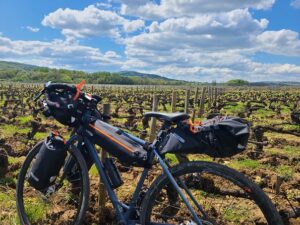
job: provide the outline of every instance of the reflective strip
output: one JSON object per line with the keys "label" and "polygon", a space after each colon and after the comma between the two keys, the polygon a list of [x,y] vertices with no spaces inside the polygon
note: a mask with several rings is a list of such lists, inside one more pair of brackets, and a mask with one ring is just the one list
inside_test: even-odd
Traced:
{"label": "reflective strip", "polygon": [[112,136],[106,133],[95,126],[91,124],[88,125],[93,128],[102,134],[106,137],[108,138],[114,142],[121,146],[126,150],[131,153],[132,153],[136,152],[130,148],[123,143],[119,141]]}

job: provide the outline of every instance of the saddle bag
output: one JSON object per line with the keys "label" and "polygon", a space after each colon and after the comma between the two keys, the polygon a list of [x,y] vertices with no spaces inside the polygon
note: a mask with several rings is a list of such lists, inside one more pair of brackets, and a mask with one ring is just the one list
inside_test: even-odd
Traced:
{"label": "saddle bag", "polygon": [[193,124],[183,123],[172,129],[160,144],[159,149],[162,154],[169,153],[192,154],[206,154],[212,157],[217,158],[231,157],[245,150],[249,136],[249,124],[240,118],[226,117],[215,117],[215,118],[205,121],[197,125]]}
{"label": "saddle bag", "polygon": [[139,167],[143,167],[148,163],[147,157],[147,153],[141,145],[135,142],[125,135],[124,135],[122,130],[109,124],[105,122],[100,120],[96,120],[93,124],[89,124],[89,128],[86,134],[92,139],[94,143],[102,147],[106,151],[115,157],[119,159],[122,164],[135,166]]}
{"label": "saddle bag", "polygon": [[48,187],[54,183],[58,174],[64,163],[67,153],[65,146],[64,139],[59,135],[52,133],[46,138],[43,143],[36,157],[36,159],[33,163],[30,169],[29,174],[28,181],[31,186],[38,190],[42,190]]}

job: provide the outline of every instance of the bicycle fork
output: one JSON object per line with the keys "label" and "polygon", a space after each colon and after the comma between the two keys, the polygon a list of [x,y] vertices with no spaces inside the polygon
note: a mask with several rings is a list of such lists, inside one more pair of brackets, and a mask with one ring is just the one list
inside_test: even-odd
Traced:
{"label": "bicycle fork", "polygon": [[163,170],[166,174],[179,195],[186,205],[188,209],[192,215],[195,221],[198,225],[203,225],[200,218],[199,218],[191,205],[188,201],[187,199],[180,189],[180,188],[175,179],[169,170],[167,166],[162,158],[157,152],[154,148],[154,153],[157,158],[158,158],[159,162],[163,169]]}

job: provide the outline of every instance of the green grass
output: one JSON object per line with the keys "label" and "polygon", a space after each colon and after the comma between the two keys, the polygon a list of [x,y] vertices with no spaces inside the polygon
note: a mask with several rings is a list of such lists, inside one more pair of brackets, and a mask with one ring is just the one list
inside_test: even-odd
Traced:
{"label": "green grass", "polygon": [[0,181],[0,185],[7,186],[15,185],[17,181],[17,180],[16,178],[8,177],[3,177],[5,178],[1,178]]}
{"label": "green grass", "polygon": [[244,169],[255,169],[262,166],[258,161],[249,159],[243,159],[241,160],[234,160],[229,162],[228,165],[229,166],[237,170]]}
{"label": "green grass", "polygon": [[13,164],[18,163],[22,163],[25,159],[24,155],[23,157],[10,157],[9,155],[8,160],[8,161],[10,165]]}
{"label": "green grass", "polygon": [[98,177],[99,175],[98,176],[98,171],[95,165],[95,164],[90,168],[89,173],[91,176]]}
{"label": "green grass", "polygon": [[16,120],[17,121],[22,125],[26,124],[33,120],[33,118],[30,114],[29,116],[25,116],[17,117]]}
{"label": "green grass", "polygon": [[300,125],[285,125],[283,126],[284,130],[295,130],[296,132],[300,132]]}
{"label": "green grass", "polygon": [[231,115],[243,112],[245,112],[245,107],[243,103],[241,102],[237,102],[236,105],[227,105],[220,111],[223,113],[228,115],[232,114]]}
{"label": "green grass", "polygon": [[276,114],[272,111],[267,109],[260,109],[258,110],[253,112],[253,116],[259,117],[262,118],[274,116]]}
{"label": "green grass", "polygon": [[282,105],[281,106],[281,114],[290,114],[291,113],[291,109],[289,107]]}
{"label": "green grass", "polygon": [[5,125],[4,125],[0,127],[0,133],[1,133],[7,137],[11,137],[15,135],[16,133],[23,134],[27,134],[30,130],[30,128],[24,128],[12,125],[7,125],[9,124]]}
{"label": "green grass", "polygon": [[0,224],[7,224],[9,225],[20,224],[16,212],[16,207],[14,191],[9,189],[8,189],[4,191],[1,188],[0,195]]}
{"label": "green grass", "polygon": [[178,164],[178,160],[176,156],[174,155],[176,154],[166,154],[166,158],[169,160],[172,165]]}
{"label": "green grass", "polygon": [[247,217],[247,213],[246,211],[242,209],[238,210],[237,208],[233,209],[230,208],[226,209],[226,210],[224,214],[224,219],[227,221],[232,222],[236,222],[238,225],[238,221],[239,223],[246,215]]}
{"label": "green grass", "polygon": [[41,140],[45,138],[49,135],[49,132],[37,132],[34,137],[36,140]]}
{"label": "green grass", "polygon": [[299,157],[300,155],[300,147],[294,146],[286,146],[282,149],[272,148],[267,148],[263,151],[270,153],[272,155],[285,155],[291,157]]}
{"label": "green grass", "polygon": [[32,200],[28,201],[25,207],[25,210],[28,217],[31,222],[35,223],[42,219],[46,219],[44,218],[48,215],[46,215],[47,207],[47,205],[41,202],[39,205],[38,202],[40,200],[34,199],[30,199]]}
{"label": "green grass", "polygon": [[277,174],[282,177],[286,180],[288,180],[292,178],[294,174],[294,172],[293,168],[287,165],[279,165],[276,169]]}
{"label": "green grass", "polygon": [[191,154],[190,156],[189,154],[189,159],[192,161],[205,161],[212,162],[213,160],[213,158],[209,156],[201,154]]}

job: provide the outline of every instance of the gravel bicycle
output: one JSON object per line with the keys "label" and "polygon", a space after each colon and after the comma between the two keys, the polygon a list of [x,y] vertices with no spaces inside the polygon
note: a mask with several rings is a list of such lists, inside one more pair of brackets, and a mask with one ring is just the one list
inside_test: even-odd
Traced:
{"label": "gravel bicycle", "polygon": [[[45,95],[42,108],[46,116],[52,116],[63,124],[74,128],[71,137],[64,144],[65,153],[63,163],[60,167],[57,174],[46,187],[38,190],[30,184],[29,179],[33,165],[38,160],[44,141],[40,142],[30,151],[23,164],[18,177],[16,196],[18,214],[22,224],[85,224],[84,219],[88,205],[90,188],[88,170],[91,164],[95,165],[115,211],[116,224],[184,224],[189,225],[260,224],[283,225],[281,217],[267,195],[255,184],[241,173],[226,166],[211,162],[201,161],[191,161],[172,166],[163,154],[159,151],[159,147],[171,128],[189,119],[189,115],[184,113],[166,113],[150,112],[145,114],[146,117],[154,117],[163,122],[156,139],[153,143],[149,143],[105,122],[105,116],[97,108],[97,104],[102,100],[99,96],[87,94],[80,90],[82,84],[76,86],[64,84],[57,84],[48,82],[35,100]],[[135,190],[132,194],[130,202],[125,203],[120,201],[115,193],[115,189],[122,185],[121,178],[113,161],[109,158],[103,161],[99,157],[94,145],[99,145],[121,162],[143,168]],[[145,194],[141,195],[147,176],[159,167],[163,171],[147,189]],[[42,167],[46,172],[48,168]]]}

